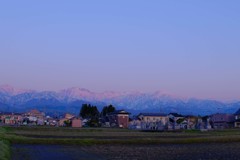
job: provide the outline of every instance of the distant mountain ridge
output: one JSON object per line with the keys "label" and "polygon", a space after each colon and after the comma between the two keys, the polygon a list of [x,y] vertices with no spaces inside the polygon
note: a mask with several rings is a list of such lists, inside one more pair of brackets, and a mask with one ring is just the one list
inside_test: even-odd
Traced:
{"label": "distant mountain ridge", "polygon": [[203,115],[207,115],[219,112],[233,113],[237,111],[240,107],[240,102],[224,103],[219,101],[211,100],[201,100],[192,98],[190,99],[183,99],[174,97],[163,93],[159,91],[153,93],[131,92],[119,92],[109,91],[100,93],[96,93],[83,88],[79,88],[75,87],[67,89],[62,90],[58,92],[52,91],[38,91],[21,89],[17,89],[8,85],[0,86],[0,111],[22,112],[31,109],[36,108],[48,112],[57,112],[61,113],[65,112],[69,112],[78,114],[82,104],[86,103],[90,103],[99,107],[99,110],[106,105],[112,104],[120,109],[125,109],[135,114],[141,112],[163,112],[167,113],[172,112],[177,112],[183,114]]}

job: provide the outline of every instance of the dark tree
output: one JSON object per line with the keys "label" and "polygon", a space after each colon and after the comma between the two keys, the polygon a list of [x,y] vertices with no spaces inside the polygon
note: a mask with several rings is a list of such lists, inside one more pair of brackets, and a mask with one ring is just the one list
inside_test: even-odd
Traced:
{"label": "dark tree", "polygon": [[80,112],[80,116],[83,118],[87,118],[88,109],[88,105],[87,104],[83,104],[81,109]]}
{"label": "dark tree", "polygon": [[103,107],[102,111],[101,112],[101,117],[105,117],[108,113],[114,112],[116,110],[114,106],[112,105],[107,106]]}
{"label": "dark tree", "polygon": [[91,126],[97,127],[98,126],[99,118],[99,112],[96,106],[92,106],[89,104],[83,104],[80,112],[80,116],[83,118],[89,119],[88,120],[88,125]]}

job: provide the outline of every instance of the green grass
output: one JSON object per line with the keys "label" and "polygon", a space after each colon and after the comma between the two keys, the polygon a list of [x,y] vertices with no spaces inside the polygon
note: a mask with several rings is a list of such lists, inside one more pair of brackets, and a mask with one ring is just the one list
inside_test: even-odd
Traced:
{"label": "green grass", "polygon": [[10,144],[47,144],[70,145],[100,145],[104,144],[109,145],[133,145],[166,144],[186,144],[209,143],[225,143],[240,142],[240,130],[237,129],[203,132],[195,130],[189,131],[188,130],[180,132],[146,132],[123,129],[99,128],[82,128],[78,129],[74,128],[48,127],[28,127],[0,127],[0,160],[5,160],[10,159]]}
{"label": "green grass", "polygon": [[8,142],[3,140],[0,140],[0,160],[9,160],[10,158],[10,146]]}
{"label": "green grass", "polygon": [[79,129],[72,128],[68,128],[42,127],[6,127],[3,128],[6,133],[3,138],[11,143],[40,144],[44,144],[83,145],[108,144],[146,144],[178,144],[201,143],[219,143],[240,142],[240,130],[225,130],[204,132],[196,131],[186,131],[174,133],[175,132],[145,132],[130,130],[122,129],[100,128],[95,128],[87,129],[83,128]]}
{"label": "green grass", "polygon": [[10,158],[10,143],[5,139],[6,129],[1,127],[0,128],[0,160],[9,160]]}
{"label": "green grass", "polygon": [[127,147],[145,146],[159,144],[191,144],[195,146],[199,144],[209,144],[215,146],[229,145],[236,144],[240,144],[240,130],[238,129],[219,130],[204,132],[197,130],[187,130],[175,132],[147,132],[131,130],[124,129],[102,128],[80,128],[48,127],[37,127],[22,126],[20,127],[0,127],[0,160],[6,160],[10,159],[10,144],[40,144],[49,145],[53,144],[62,145],[69,145],[75,147],[74,144],[83,147],[109,147],[120,146],[124,148]]}

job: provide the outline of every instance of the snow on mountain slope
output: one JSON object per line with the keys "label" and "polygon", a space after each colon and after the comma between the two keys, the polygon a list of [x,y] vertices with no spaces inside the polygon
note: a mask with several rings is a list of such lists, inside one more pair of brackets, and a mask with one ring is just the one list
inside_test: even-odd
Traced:
{"label": "snow on mountain slope", "polygon": [[65,99],[69,101],[72,101],[80,99],[85,100],[94,100],[96,96],[95,93],[92,92],[86,89],[74,87],[72,88],[68,88],[70,89],[60,90],[62,91],[58,92],[58,96],[62,99]]}
{"label": "snow on mountain slope", "polygon": [[92,92],[86,89],[74,87],[72,88],[62,90],[58,92],[48,91],[44,91],[40,92],[31,90],[24,90],[16,89],[8,85],[3,85],[5,86],[0,86],[0,103],[2,104],[0,107],[0,111],[8,108],[15,107],[19,109],[23,109],[27,107],[38,107],[43,108],[50,107],[54,108],[61,107],[66,111],[73,110],[77,112],[83,103],[90,103],[96,105],[101,108],[105,105],[112,104],[116,106],[117,108],[130,110],[135,112],[139,111],[159,112],[163,112],[167,113],[172,112],[177,112],[185,114],[210,114],[218,112],[223,112],[232,113],[236,111],[240,106],[240,102],[229,103],[225,103],[217,101],[211,100],[187,99],[179,98],[159,91],[152,93],[145,93],[136,91],[132,92],[116,92],[110,91],[99,93]]}
{"label": "snow on mountain slope", "polygon": [[10,95],[17,95],[23,93],[32,92],[32,90],[20,89],[15,88],[9,85],[1,85],[0,88],[0,93]]}

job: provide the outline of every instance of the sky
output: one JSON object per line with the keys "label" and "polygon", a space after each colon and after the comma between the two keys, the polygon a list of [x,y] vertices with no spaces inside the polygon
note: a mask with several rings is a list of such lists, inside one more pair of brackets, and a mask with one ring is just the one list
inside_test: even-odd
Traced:
{"label": "sky", "polygon": [[7,84],[22,88],[41,90],[58,90],[71,87],[80,87],[99,92],[108,90],[117,91],[127,91],[136,90],[144,92],[153,92],[158,90],[180,96],[212,99],[228,101],[229,100],[240,100],[240,9],[240,1],[236,0],[227,1],[223,0],[180,0],[153,0],[149,1],[141,0],[123,0],[119,1],[105,0],[80,1],[46,0],[36,1],[28,0],[0,1],[0,84]]}

